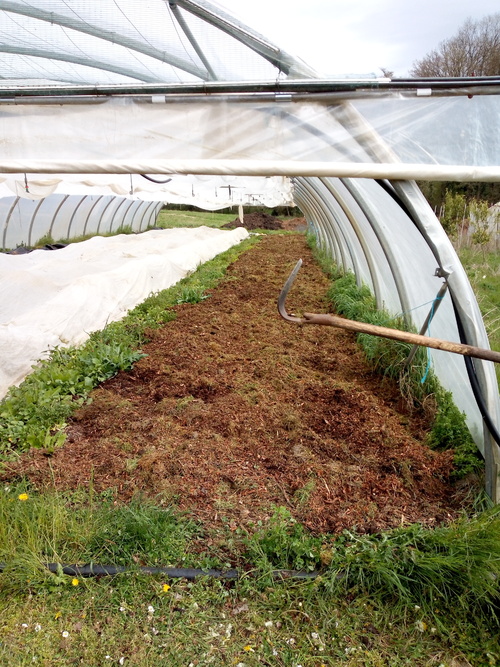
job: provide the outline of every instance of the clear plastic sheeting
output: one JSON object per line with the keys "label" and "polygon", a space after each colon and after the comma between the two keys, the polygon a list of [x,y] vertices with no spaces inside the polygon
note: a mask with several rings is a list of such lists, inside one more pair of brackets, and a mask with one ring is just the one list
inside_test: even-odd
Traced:
{"label": "clear plastic sheeting", "polygon": [[391,98],[380,100],[368,100],[352,103],[356,109],[393,151],[401,162],[410,163],[449,165],[490,166],[498,167],[500,151],[500,132],[493,129],[498,127],[500,115],[500,95],[467,95],[444,97],[410,97],[395,93]]}
{"label": "clear plastic sheeting", "polygon": [[[68,240],[82,236],[115,233],[125,227],[137,233],[153,226],[160,210],[164,204],[190,205],[210,211],[236,206],[294,206],[290,180],[284,177],[242,177],[236,176],[220,177],[175,175],[171,178],[151,177],[156,183],[137,175],[59,175],[55,178],[35,174],[0,177],[0,249],[11,250],[20,245],[31,247],[43,239],[54,241]],[[16,197],[8,196],[12,192],[18,193]]]}
{"label": "clear plastic sheeting", "polygon": [[137,233],[153,226],[162,206],[161,202],[147,202],[115,196],[93,195],[62,195],[54,194],[42,199],[34,200],[18,197],[8,197],[0,198],[0,246],[2,250],[12,250],[21,245],[29,247],[39,244],[43,239],[45,243],[67,240],[84,236],[113,233],[117,233],[120,229],[127,228]]}
{"label": "clear plastic sheeting", "polygon": [[170,176],[133,174],[52,174],[20,173],[18,174],[0,174],[0,198],[14,195],[27,199],[38,200],[53,194],[110,195],[118,195],[146,201],[193,205],[208,210],[214,210],[235,205],[261,205],[272,207],[283,205],[292,205],[293,199],[289,178],[278,176],[204,176],[171,174]]}
{"label": "clear plastic sheeting", "polygon": [[152,230],[139,235],[120,235],[108,238],[98,237],[54,251],[37,250],[25,255],[0,254],[0,399],[4,396],[9,386],[19,383],[29,372],[32,366],[52,347],[83,343],[91,332],[104,328],[107,323],[121,319],[128,311],[152,293],[170,287],[198,266],[246,238],[249,232],[242,228],[229,231],[201,227],[194,229]]}
{"label": "clear plastic sheeting", "polygon": [[[271,208],[279,206],[294,206],[293,195],[290,179],[282,176],[244,176],[230,175],[226,176],[194,175],[185,175],[173,174],[169,183],[162,188],[165,203],[191,205],[207,210],[213,211],[234,206],[263,206]],[[162,175],[155,178],[161,179]]]}
{"label": "clear plastic sheeting", "polygon": [[[466,96],[456,98],[406,99],[395,93],[393,97],[377,99],[329,100],[307,101],[284,95],[285,100],[250,97],[240,100],[215,95],[180,100],[163,96],[161,103],[154,103],[151,97],[115,96],[85,102],[79,98],[66,102],[59,98],[56,103],[0,103],[2,152],[0,172],[81,173],[149,173],[162,171],[186,173],[270,175],[266,163],[271,163],[272,175],[289,175],[282,168],[292,168],[294,175],[329,175],[315,170],[339,167],[346,169],[359,168],[358,177],[408,179],[408,166],[413,177],[455,180],[499,180],[500,133],[491,132],[500,117],[500,95],[479,95],[471,100]],[[217,160],[225,170],[217,172]],[[47,132],[48,127],[57,128],[57,132]],[[388,123],[385,112],[392,118]]]}
{"label": "clear plastic sheeting", "polygon": [[0,73],[1,78],[36,79],[71,83],[114,84],[137,82],[186,82],[191,81],[276,79],[282,74],[296,76],[314,76],[313,70],[290,56],[259,34],[243,25],[218,5],[202,0],[141,0],[100,0],[96,3],[83,0],[31,0],[0,0],[0,19],[2,27]]}

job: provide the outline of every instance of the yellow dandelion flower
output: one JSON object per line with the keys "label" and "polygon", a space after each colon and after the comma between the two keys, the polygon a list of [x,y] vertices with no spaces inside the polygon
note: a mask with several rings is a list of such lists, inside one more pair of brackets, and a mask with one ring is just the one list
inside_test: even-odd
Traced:
{"label": "yellow dandelion flower", "polygon": [[169,591],[171,587],[171,586],[167,584],[163,584],[163,587],[162,588],[165,593]]}
{"label": "yellow dandelion flower", "polygon": [[61,611],[57,611],[54,618],[57,620],[58,619],[62,616],[62,612]]}
{"label": "yellow dandelion flower", "polygon": [[73,578],[71,584],[74,586],[78,586],[79,584],[79,580],[77,578]]}
{"label": "yellow dandelion flower", "polygon": [[26,501],[28,498],[29,497],[27,493],[23,493],[18,495],[18,500],[22,501]]}
{"label": "yellow dandelion flower", "polygon": [[245,645],[247,646],[244,646],[243,650],[247,652],[254,652],[254,649],[249,645]]}

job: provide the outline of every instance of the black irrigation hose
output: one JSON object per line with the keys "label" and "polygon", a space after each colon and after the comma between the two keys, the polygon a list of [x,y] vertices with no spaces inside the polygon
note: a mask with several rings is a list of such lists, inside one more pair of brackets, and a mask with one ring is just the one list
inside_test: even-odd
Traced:
{"label": "black irrigation hose", "polygon": [[416,222],[414,216],[398,194],[397,194],[392,185],[389,181],[382,179],[375,179],[377,184],[394,200],[410,219],[412,223],[416,226]]}
{"label": "black irrigation hose", "polygon": [[489,432],[499,447],[500,445],[500,434],[489,413],[483,397],[472,359],[464,357],[467,371],[473,392],[475,398],[481,414]]}
{"label": "black irrigation hose", "polygon": [[[464,358],[467,372],[474,396],[484,422],[489,432],[496,443],[500,447],[500,434],[488,410],[476,373],[472,358]],[[460,342],[467,342],[464,327],[454,301],[452,293],[450,292],[451,297],[459,332]]]}
{"label": "black irrigation hose", "polygon": [[[125,566],[89,564],[85,565],[73,565],[54,563],[45,563],[43,564],[50,572],[57,573],[61,571],[66,575],[78,577],[112,576],[124,573],[163,574],[167,579],[183,578],[191,581],[202,576],[226,580],[238,580],[242,575],[236,570],[228,570],[224,571],[212,569],[207,570],[192,568],[154,567],[143,566],[138,568],[132,568]],[[321,574],[316,571],[309,572],[292,570],[276,570],[272,572],[273,579],[314,579]],[[0,563],[0,572],[5,571],[6,563]]]}
{"label": "black irrigation hose", "polygon": [[140,174],[140,176],[141,176],[147,180],[157,184],[165,184],[171,181],[173,179],[169,178],[168,178],[164,180],[158,180],[144,174]]}

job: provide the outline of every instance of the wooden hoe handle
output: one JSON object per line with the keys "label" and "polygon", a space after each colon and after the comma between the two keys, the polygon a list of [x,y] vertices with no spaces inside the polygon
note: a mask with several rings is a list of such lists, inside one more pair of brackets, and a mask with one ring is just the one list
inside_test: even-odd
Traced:
{"label": "wooden hoe handle", "polygon": [[301,324],[312,324],[336,327],[358,333],[370,334],[411,344],[438,349],[454,353],[500,363],[500,352],[468,345],[425,336],[418,334],[346,319],[335,315],[325,314],[304,313],[303,318],[296,317],[286,312],[285,299],[302,263],[300,259],[286,282],[278,300],[278,311],[285,320]]}

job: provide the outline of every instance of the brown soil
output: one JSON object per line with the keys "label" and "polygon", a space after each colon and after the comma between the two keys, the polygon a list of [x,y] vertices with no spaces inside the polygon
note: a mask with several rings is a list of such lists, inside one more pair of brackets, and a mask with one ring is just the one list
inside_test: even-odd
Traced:
{"label": "brown soil", "polygon": [[30,452],[14,465],[9,476],[24,475],[36,486],[54,485],[70,490],[92,483],[97,491],[115,488],[118,500],[126,501],[139,492],[165,503],[173,501],[205,524],[218,525],[222,519],[234,526],[267,519],[276,505],[283,505],[312,530],[337,532],[349,526],[372,532],[415,521],[431,525],[456,515],[457,508],[449,478],[452,454],[432,452],[423,443],[426,425],[421,416],[407,413],[395,385],[370,372],[350,333],[326,327],[299,327],[279,319],[275,300],[298,256],[305,262],[288,302],[288,311],[324,311],[327,280],[313,260],[302,235],[268,236],[229,268],[226,279],[201,304],[177,306],[177,319],[151,334],[151,342],[143,348],[148,356],[137,363],[132,372],[120,374],[93,392],[93,403],[79,410],[68,428],[68,442],[50,457],[40,450]]}
{"label": "brown soil", "polygon": [[282,229],[292,231],[305,231],[307,228],[307,223],[305,217],[295,217],[297,218],[292,218],[281,221],[281,225]]}
{"label": "brown soil", "polygon": [[277,217],[261,212],[252,212],[243,216],[243,223],[237,218],[222,227],[228,229],[233,229],[237,227],[244,227],[248,230],[262,229],[269,230],[278,230],[283,229],[282,221]]}

